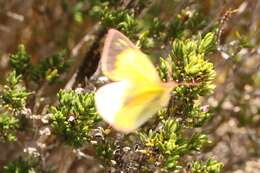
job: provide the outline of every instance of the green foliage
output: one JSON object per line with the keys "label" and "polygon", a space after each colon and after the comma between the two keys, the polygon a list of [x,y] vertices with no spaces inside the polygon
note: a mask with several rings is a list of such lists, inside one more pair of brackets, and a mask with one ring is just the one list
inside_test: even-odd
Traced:
{"label": "green foliage", "polygon": [[215,77],[215,73],[214,68],[212,63],[208,62],[205,56],[212,52],[216,46],[216,41],[214,33],[208,33],[202,38],[200,37],[196,40],[184,39],[186,40],[175,40],[172,46],[172,50],[166,59],[162,58],[160,60],[160,65],[158,70],[162,80],[166,81],[173,80],[178,82],[179,84],[173,93],[174,97],[172,100],[170,108],[169,116],[179,117],[184,125],[188,127],[200,127],[210,118],[210,114],[202,109],[203,108],[199,102],[195,102],[199,96],[203,96],[208,94],[212,92],[214,88],[213,81]]}
{"label": "green foliage", "polygon": [[220,163],[214,160],[210,159],[205,163],[204,163],[201,161],[196,161],[192,163],[191,173],[216,173],[220,172],[223,167],[223,164]]}
{"label": "green foliage", "polygon": [[65,72],[65,71],[68,67],[68,62],[65,57],[66,52],[62,51],[44,59],[39,64],[33,65],[31,62],[31,56],[27,53],[25,48],[24,45],[19,45],[16,53],[11,55],[10,58],[10,64],[12,68],[16,71],[18,75],[22,75],[28,80],[32,80],[40,85],[43,81],[47,81],[51,83],[58,81],[59,78],[61,74]]}
{"label": "green foliage", "polygon": [[84,6],[84,0],[82,0],[78,1],[73,7],[72,10],[73,18],[76,22],[81,23],[83,22],[84,18],[83,8]]}
{"label": "green foliage", "polygon": [[95,132],[92,138],[92,144],[94,144],[96,154],[98,157],[102,162],[105,167],[109,168],[114,161],[113,158],[115,154],[116,146],[117,145],[115,139],[109,136],[110,130],[108,129],[104,130],[103,128],[98,128],[100,129],[95,129]]}
{"label": "green foliage", "polygon": [[241,36],[239,32],[237,32],[236,35],[238,39],[240,49],[241,48],[254,48],[255,47],[253,43],[251,42],[249,37],[247,36]]}
{"label": "green foliage", "polygon": [[15,70],[7,76],[6,83],[7,83],[4,87],[0,94],[0,103],[1,109],[3,113],[1,114],[0,115],[0,140],[5,141],[15,141],[16,139],[16,131],[20,125],[20,119],[19,115],[21,115],[21,112],[25,109],[26,103],[28,98],[31,93],[27,92],[25,88],[23,87],[21,79],[21,75],[17,75]]}
{"label": "green foliage", "polygon": [[203,126],[204,123],[211,118],[211,113],[208,112],[208,105],[202,106],[198,103],[197,103],[193,104],[193,105],[192,109],[187,111],[188,116],[186,118],[186,122],[187,126],[192,127],[199,127]]}
{"label": "green foliage", "polygon": [[16,141],[16,131],[18,127],[18,119],[15,117],[4,114],[0,114],[0,141]]}
{"label": "green foliage", "polygon": [[21,45],[18,46],[18,49],[16,53],[11,55],[10,56],[10,65],[17,73],[17,74],[21,75],[19,74],[24,74],[29,68],[30,70],[31,65],[30,61],[31,59],[30,55],[26,52],[25,46],[21,44]]}
{"label": "green foliage", "polygon": [[106,8],[111,8],[112,10],[113,6],[117,6],[115,5],[117,4],[119,0],[89,0],[89,3],[91,7],[89,11],[89,15],[93,17],[95,17],[99,20],[103,13],[103,10]]}
{"label": "green foliage", "polygon": [[215,77],[215,72],[213,68],[213,64],[207,61],[205,55],[209,53],[214,49],[215,45],[215,37],[213,33],[208,33],[204,38],[196,41],[187,39],[185,40],[174,40],[173,45],[172,51],[169,55],[169,59],[171,60],[172,66],[172,78],[179,81],[192,82],[203,82],[204,84],[200,89],[201,94],[207,93],[213,89],[212,81]]}
{"label": "green foliage", "polygon": [[[181,124],[174,120],[170,119],[165,121],[164,120],[162,127],[157,131],[149,130],[148,134],[144,133],[140,133],[140,137],[142,142],[144,143],[147,148],[147,154],[151,155],[152,154],[154,155],[153,162],[159,161],[156,159],[163,159],[162,164],[163,162],[162,168],[169,170],[174,170],[182,168],[180,160],[183,155],[192,153],[194,151],[199,151],[204,144],[208,143],[207,136],[203,134],[195,133],[190,138],[185,138],[182,131]],[[155,153],[151,153],[148,151],[153,151],[157,151]],[[158,148],[159,151],[154,149]]]}
{"label": "green foliage", "polygon": [[94,93],[79,93],[76,91],[64,91],[62,90],[58,93],[59,105],[55,107],[51,107],[50,111],[51,115],[51,125],[53,129],[55,134],[62,138],[67,144],[72,145],[76,147],[79,147],[86,142],[90,140],[91,134],[91,130],[93,127],[100,119],[97,115],[96,110],[94,104]]}
{"label": "green foliage", "polygon": [[137,32],[138,31],[137,26],[137,22],[132,14],[131,14],[126,10],[112,10],[107,7],[106,7],[100,12],[102,12],[100,15],[101,21],[104,26],[108,28],[114,28],[118,29],[124,33],[131,38],[133,38]]}
{"label": "green foliage", "polygon": [[142,21],[137,24],[139,24],[139,28],[142,28],[142,31],[139,37],[138,38],[137,46],[141,48],[143,51],[149,53],[150,55],[152,51],[157,45],[158,47],[158,43],[163,41],[165,39],[165,35],[164,31],[165,29],[165,25],[158,19],[160,18],[153,18],[149,23],[145,23],[145,21]]}
{"label": "green foliage", "polygon": [[38,64],[33,67],[31,72],[31,76],[32,80],[36,81],[40,81],[45,80],[50,82],[51,83],[57,81],[61,74],[65,72],[65,71],[68,67],[68,61],[66,61],[65,56],[65,52],[60,52],[58,53],[53,55],[43,60]]}
{"label": "green foliage", "polygon": [[172,46],[172,50],[167,59],[168,60],[161,59],[161,64],[159,70],[159,72],[163,80],[167,80],[168,75],[173,79],[180,82],[201,83],[201,85],[196,89],[200,92],[197,94],[201,95],[205,94],[211,91],[215,87],[212,85],[212,81],[215,77],[215,72],[213,68],[213,64],[206,60],[205,56],[212,51],[215,47],[215,37],[213,33],[207,33],[203,39],[198,39],[197,41],[188,39],[184,40],[175,40]]}
{"label": "green foliage", "polygon": [[[173,92],[173,98],[168,107],[167,111],[161,111],[159,115],[159,121],[163,121],[163,124],[156,128],[157,130],[150,129],[147,134],[146,132],[140,134],[141,141],[144,143],[145,147],[144,151],[152,164],[161,162],[161,170],[167,171],[179,170],[189,164],[184,162],[181,159],[186,155],[191,155],[200,150],[204,146],[210,142],[205,134],[199,133],[187,133],[191,128],[200,127],[211,117],[208,111],[208,106],[202,106],[198,100],[199,96],[203,96],[212,92],[214,88],[213,81],[215,77],[215,72],[212,63],[208,62],[205,56],[214,51],[216,44],[216,39],[214,33],[207,33],[203,38],[199,37],[195,40],[187,39],[180,40],[176,39],[173,43],[172,49],[167,58],[161,58],[158,70],[163,81],[169,81],[173,80],[179,83]],[[220,164],[217,161],[216,164]]]}
{"label": "green foliage", "polygon": [[34,168],[36,165],[35,163],[30,163],[24,160],[20,159],[19,160],[12,162],[7,163],[4,167],[4,169],[5,173],[32,173],[36,171]]}
{"label": "green foliage", "polygon": [[201,11],[197,10],[191,10],[190,8],[186,8],[182,10],[181,11],[181,12],[176,15],[169,24],[167,31],[167,36],[170,40],[178,38],[178,39],[184,37],[188,37],[193,33],[200,29],[201,29],[207,25],[208,19]]}
{"label": "green foliage", "polygon": [[201,37],[199,41],[198,53],[203,54],[207,54],[215,50],[216,46],[216,39],[215,34],[210,32],[211,33],[207,33],[202,40]]}
{"label": "green foliage", "polygon": [[41,173],[55,173],[55,171],[51,170],[43,170],[39,164],[39,159],[32,158],[28,158],[24,159],[22,158],[16,159],[18,160],[8,162],[3,168],[4,168],[4,173],[36,173],[34,172]]}
{"label": "green foliage", "polygon": [[2,91],[0,99],[3,106],[13,109],[14,111],[19,110],[21,110],[25,108],[26,100],[27,100],[30,93],[26,91],[26,90],[21,84],[21,75],[17,75],[16,72],[17,71],[14,71],[10,73],[7,78],[7,85],[4,86],[4,90]]}

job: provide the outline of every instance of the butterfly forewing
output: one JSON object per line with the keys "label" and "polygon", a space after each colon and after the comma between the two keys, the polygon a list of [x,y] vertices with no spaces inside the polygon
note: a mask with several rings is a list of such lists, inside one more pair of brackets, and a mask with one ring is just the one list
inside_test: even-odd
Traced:
{"label": "butterfly forewing", "polygon": [[125,80],[129,80],[133,82],[139,82],[143,81],[147,82],[151,81],[152,82],[159,82],[160,80],[156,70],[154,66],[147,56],[134,46],[135,45],[122,34],[113,29],[109,31],[105,44],[104,49],[101,60],[101,65],[103,73],[111,79],[116,81]]}
{"label": "butterfly forewing", "polygon": [[128,38],[118,31],[114,29],[110,29],[107,35],[105,42],[104,47],[101,58],[101,64],[103,73],[108,74],[109,74],[113,71],[115,67],[114,66],[116,59],[117,55],[121,53],[123,51],[131,48],[132,49],[137,49],[135,46]]}

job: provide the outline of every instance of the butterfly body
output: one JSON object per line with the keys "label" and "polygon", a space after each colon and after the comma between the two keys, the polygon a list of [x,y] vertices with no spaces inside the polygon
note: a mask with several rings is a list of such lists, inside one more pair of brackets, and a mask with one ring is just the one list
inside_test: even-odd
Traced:
{"label": "butterfly body", "polygon": [[95,98],[97,110],[104,120],[117,130],[126,133],[130,132],[138,128],[164,106],[168,104],[170,98],[170,94],[173,88],[176,86],[175,83],[163,83],[160,78],[154,66],[147,56],[138,49],[134,45],[130,40],[117,30],[110,29],[107,37],[101,59],[101,68],[103,73],[114,82],[113,82],[102,87],[97,90]]}

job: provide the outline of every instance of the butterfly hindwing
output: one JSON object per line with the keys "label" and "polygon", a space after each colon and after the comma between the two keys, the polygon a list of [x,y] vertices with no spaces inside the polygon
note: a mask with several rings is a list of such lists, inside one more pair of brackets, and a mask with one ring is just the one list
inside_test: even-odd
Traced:
{"label": "butterfly hindwing", "polygon": [[150,118],[154,114],[163,106],[168,102],[169,97],[166,98],[162,97],[166,94],[164,89],[160,86],[137,86],[130,83],[126,81],[121,81],[119,82],[115,82],[106,85],[100,88],[96,93],[95,97],[97,110],[103,118],[105,120],[116,129],[123,132],[128,132],[132,131],[137,128]]}
{"label": "butterfly hindwing", "polygon": [[114,82],[101,87],[101,88],[98,89],[95,95],[95,102],[97,110],[97,112],[101,115],[104,120],[111,124],[112,122],[113,124],[116,115],[119,110],[123,107],[123,103],[122,100],[124,100],[129,89],[129,83],[125,81],[121,81],[119,82]]}
{"label": "butterfly hindwing", "polygon": [[132,131],[138,128],[139,127],[150,118],[164,106],[168,103],[169,97],[170,99],[169,94],[164,92],[163,88],[147,88],[148,90],[135,96],[133,96],[129,99],[127,99],[123,106],[117,114],[115,118],[114,128],[123,132],[127,133]]}

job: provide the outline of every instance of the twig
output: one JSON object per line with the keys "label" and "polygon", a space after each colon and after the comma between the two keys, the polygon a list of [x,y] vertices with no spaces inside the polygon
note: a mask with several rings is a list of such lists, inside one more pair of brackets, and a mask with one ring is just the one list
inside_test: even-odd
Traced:
{"label": "twig", "polygon": [[78,70],[82,63],[83,65],[85,58],[85,56],[80,56],[80,51],[84,46],[87,42],[89,46],[88,45],[87,52],[88,52],[91,50],[92,46],[96,41],[97,37],[104,29],[101,25],[100,23],[99,23],[95,25],[91,31],[84,36],[76,46],[72,49],[71,54],[71,58],[75,60],[73,63],[73,65],[70,69],[70,70],[66,76],[68,82],[66,83],[65,88],[65,89],[69,89],[73,88],[74,84],[75,84],[78,73],[79,70]]}

